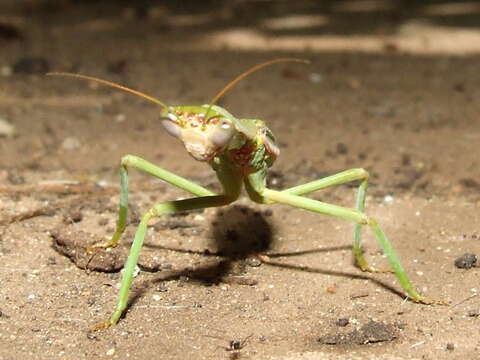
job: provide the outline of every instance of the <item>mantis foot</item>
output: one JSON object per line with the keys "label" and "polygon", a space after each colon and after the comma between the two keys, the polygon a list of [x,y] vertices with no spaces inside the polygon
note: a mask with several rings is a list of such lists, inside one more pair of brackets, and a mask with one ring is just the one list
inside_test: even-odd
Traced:
{"label": "mantis foot", "polygon": [[107,320],[107,321],[100,323],[94,326],[91,331],[94,332],[101,331],[106,329],[113,325],[115,325],[110,321],[112,320]]}
{"label": "mantis foot", "polygon": [[113,248],[117,246],[119,242],[110,240],[110,241],[103,243],[95,244],[91,246],[86,248],[86,252],[89,254],[92,254],[100,249],[104,249]]}
{"label": "mantis foot", "polygon": [[395,273],[393,270],[389,269],[378,269],[365,264],[362,266],[358,265],[360,269],[362,272],[379,273]]}
{"label": "mantis foot", "polygon": [[434,299],[421,297],[420,298],[414,299],[412,299],[414,302],[423,304],[428,305],[449,305],[450,303],[450,302],[438,299]]}

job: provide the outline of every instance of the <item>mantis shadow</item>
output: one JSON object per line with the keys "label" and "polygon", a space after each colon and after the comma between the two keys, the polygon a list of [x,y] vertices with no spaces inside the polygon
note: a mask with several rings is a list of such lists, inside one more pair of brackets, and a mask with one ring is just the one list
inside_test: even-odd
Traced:
{"label": "mantis shadow", "polygon": [[267,212],[258,211],[242,205],[233,205],[233,206],[218,210],[216,215],[216,219],[212,222],[210,247],[216,249],[216,254],[225,257],[231,261],[239,260],[243,260],[254,255],[267,252],[271,247],[274,236],[271,224],[267,221],[266,216]]}

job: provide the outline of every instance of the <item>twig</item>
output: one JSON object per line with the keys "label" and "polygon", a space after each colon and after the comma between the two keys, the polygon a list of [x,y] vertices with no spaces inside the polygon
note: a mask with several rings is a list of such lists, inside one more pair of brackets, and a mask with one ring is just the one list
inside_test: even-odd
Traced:
{"label": "twig", "polygon": [[471,295],[457,303],[451,306],[451,308],[453,308],[464,303],[465,302],[477,296],[478,296],[478,294],[474,294],[472,295]]}

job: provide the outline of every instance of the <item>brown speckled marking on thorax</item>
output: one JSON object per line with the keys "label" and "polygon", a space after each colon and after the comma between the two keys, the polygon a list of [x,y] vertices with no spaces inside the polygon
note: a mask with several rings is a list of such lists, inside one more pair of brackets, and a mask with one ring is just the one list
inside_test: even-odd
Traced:
{"label": "brown speckled marking on thorax", "polygon": [[237,149],[231,149],[229,152],[230,157],[234,163],[240,166],[241,167],[245,167],[250,164],[251,159],[255,148],[253,144],[249,142],[246,142],[241,148]]}

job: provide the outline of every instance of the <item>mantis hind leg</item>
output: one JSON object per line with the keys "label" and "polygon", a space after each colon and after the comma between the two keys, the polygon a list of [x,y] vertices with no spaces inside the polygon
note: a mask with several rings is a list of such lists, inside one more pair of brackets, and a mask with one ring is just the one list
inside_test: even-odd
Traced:
{"label": "mantis hind leg", "polygon": [[117,246],[120,239],[127,225],[128,205],[128,166],[132,166],[139,170],[150,174],[190,193],[199,196],[210,196],[216,194],[209,190],[186,179],[160,168],[145,160],[136,156],[130,155],[126,155],[121,159],[120,176],[120,202],[116,229],[109,242],[96,245],[87,250],[91,251],[96,248],[107,248]]}
{"label": "mantis hind leg", "polygon": [[[308,183],[283,190],[282,193],[286,193],[294,195],[302,195],[330,187],[354,181],[360,181],[357,193],[355,209],[360,212],[364,212],[366,194],[368,183],[369,175],[367,171],[361,168],[354,168],[320,179]],[[363,253],[361,246],[362,225],[357,223],[356,223],[354,228],[353,251],[356,263],[362,271],[377,272],[392,272],[389,270],[378,270],[368,265]]]}
{"label": "mantis hind leg", "polygon": [[217,195],[215,196],[207,196],[174,201],[169,201],[156,204],[142,217],[137,229],[134,240],[132,244],[124,270],[118,297],[117,304],[109,320],[96,326],[93,330],[98,330],[106,328],[117,323],[127,307],[131,284],[133,280],[133,276],[141,248],[142,248],[147,228],[148,221],[152,218],[167,214],[190,210],[221,206],[231,203],[236,198],[226,195]]}
{"label": "mantis hind leg", "polygon": [[[285,192],[276,191],[266,188],[264,188],[259,195],[263,198],[264,202],[272,202],[284,204],[314,212],[339,217],[353,221],[360,227],[365,226],[369,226],[372,230],[379,244],[386,256],[400,284],[404,290],[413,301],[428,304],[437,303],[444,304],[445,302],[436,300],[428,299],[420,295],[413,286],[402,266],[391,244],[375,220],[357,209],[352,209],[326,203]],[[361,195],[359,200],[357,200],[357,204],[364,201],[364,195]],[[360,192],[365,189],[361,188]]]}

